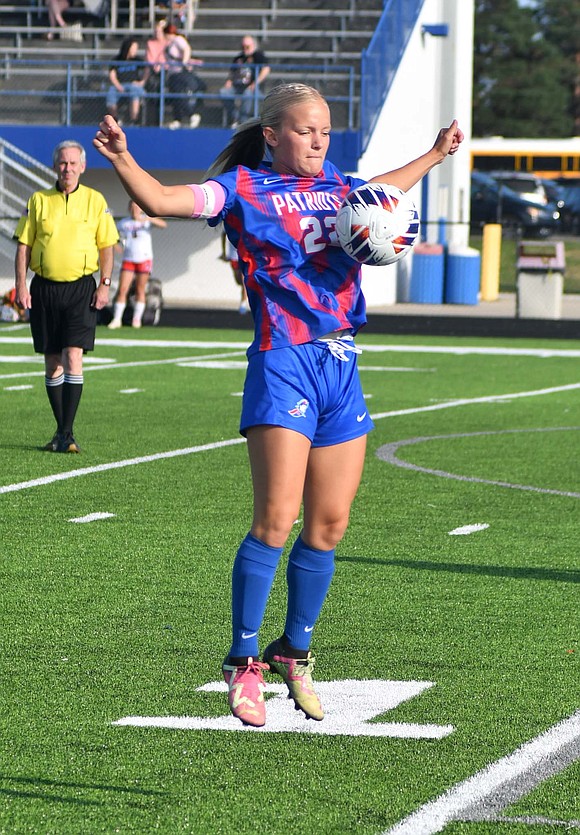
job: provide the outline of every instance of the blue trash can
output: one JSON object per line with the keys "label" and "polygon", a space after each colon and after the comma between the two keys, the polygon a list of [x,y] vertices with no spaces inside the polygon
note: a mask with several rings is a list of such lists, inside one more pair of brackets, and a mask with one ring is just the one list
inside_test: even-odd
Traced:
{"label": "blue trash can", "polygon": [[461,247],[450,245],[446,259],[444,302],[448,304],[477,305],[480,287],[480,277],[481,257],[478,250],[465,246]]}
{"label": "blue trash can", "polygon": [[409,294],[410,303],[439,304],[443,303],[444,285],[444,248],[442,244],[419,243],[414,247]]}

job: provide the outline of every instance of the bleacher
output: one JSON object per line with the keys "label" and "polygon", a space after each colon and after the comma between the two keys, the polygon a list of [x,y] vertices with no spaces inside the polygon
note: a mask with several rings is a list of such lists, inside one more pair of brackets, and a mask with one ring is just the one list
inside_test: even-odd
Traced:
{"label": "bleacher", "polygon": [[[266,54],[272,69],[268,86],[279,80],[303,80],[320,88],[330,102],[336,129],[357,127],[360,90],[360,56],[371,37],[382,12],[382,0],[332,0],[328,3],[314,2],[307,7],[298,8],[289,0],[229,0],[226,8],[222,0],[189,0],[182,26],[196,56],[205,62],[198,72],[206,83],[204,122],[206,126],[222,127],[222,111],[218,94],[233,56],[240,50],[240,39],[243,34],[253,35]],[[50,30],[43,0],[22,0],[9,6],[0,6],[0,36],[1,122],[19,123],[32,117],[40,123],[90,124],[101,111],[106,90],[108,62],[114,59],[123,38],[133,34],[140,38],[143,50],[156,18],[171,13],[168,7],[149,2],[137,4],[135,0],[101,3],[97,14],[88,10],[80,0],[73,0],[63,15],[82,39],[78,41],[58,37],[59,30]],[[159,113],[159,107],[143,108],[143,124],[152,124],[151,112]],[[57,37],[51,41],[44,40],[50,31]]]}

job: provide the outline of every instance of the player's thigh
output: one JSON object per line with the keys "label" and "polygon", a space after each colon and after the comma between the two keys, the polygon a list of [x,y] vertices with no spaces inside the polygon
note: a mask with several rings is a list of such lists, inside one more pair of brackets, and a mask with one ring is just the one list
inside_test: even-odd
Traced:
{"label": "player's thigh", "polygon": [[302,500],[304,485],[311,445],[308,437],[296,431],[277,426],[260,425],[249,428],[247,432],[248,449],[252,476],[254,499],[254,512],[253,531],[254,535],[271,545],[279,547],[283,545],[299,513]]}
{"label": "player's thigh", "polygon": [[334,547],[342,537],[347,527],[351,506],[359,486],[364,466],[366,447],[366,434],[357,438],[336,445],[313,448],[310,453],[304,488],[304,535],[307,542],[314,547],[322,549]]}

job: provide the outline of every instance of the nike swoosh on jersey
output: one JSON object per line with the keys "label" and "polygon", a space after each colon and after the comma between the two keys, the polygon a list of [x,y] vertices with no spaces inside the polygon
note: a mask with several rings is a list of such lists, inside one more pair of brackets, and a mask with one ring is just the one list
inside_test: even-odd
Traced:
{"label": "nike swoosh on jersey", "polygon": [[367,414],[367,412],[365,412],[361,415],[357,415],[356,419],[358,423],[359,422],[362,422],[366,416]]}
{"label": "nike swoosh on jersey", "polygon": [[279,177],[275,178],[265,178],[263,181],[264,185],[268,185],[276,183],[283,182],[283,178]]}

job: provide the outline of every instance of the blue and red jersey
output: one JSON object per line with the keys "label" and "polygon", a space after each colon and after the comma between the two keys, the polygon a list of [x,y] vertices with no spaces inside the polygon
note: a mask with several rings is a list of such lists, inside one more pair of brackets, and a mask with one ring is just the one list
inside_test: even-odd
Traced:
{"label": "blue and red jersey", "polygon": [[225,204],[219,215],[207,221],[213,226],[223,221],[227,237],[237,249],[246,284],[248,298],[255,322],[255,338],[247,353],[305,343],[336,330],[349,329],[354,333],[366,322],[365,303],[360,284],[360,265],[344,252],[339,243],[335,229],[336,214],[346,194],[365,181],[342,174],[332,163],[326,161],[316,177],[301,177],[276,173],[266,161],[256,170],[240,166],[213,178],[225,190]]}

